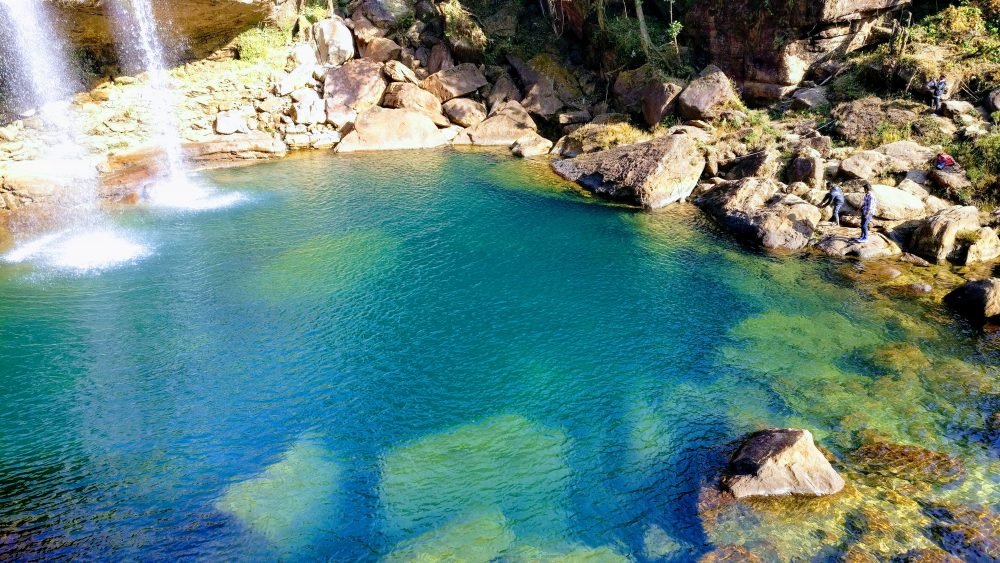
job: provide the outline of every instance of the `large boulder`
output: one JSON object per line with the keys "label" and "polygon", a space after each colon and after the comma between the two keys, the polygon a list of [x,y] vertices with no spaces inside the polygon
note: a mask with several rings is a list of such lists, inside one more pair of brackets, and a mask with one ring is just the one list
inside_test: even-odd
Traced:
{"label": "large boulder", "polygon": [[464,63],[454,67],[439,71],[429,76],[421,82],[421,86],[426,90],[436,95],[441,102],[445,102],[454,98],[471,93],[488,84],[487,80],[475,65],[470,63]]}
{"label": "large boulder", "polygon": [[837,136],[853,144],[859,144],[869,142],[877,137],[879,129],[888,125],[901,128],[909,127],[918,121],[919,117],[914,111],[897,103],[884,101],[876,97],[869,97],[843,103],[837,106],[832,113],[837,122],[834,130]]}
{"label": "large boulder", "polygon": [[486,108],[483,104],[467,98],[455,98],[446,102],[442,106],[446,116],[454,123],[463,127],[472,127],[482,122],[487,116]]}
{"label": "large boulder", "polygon": [[909,0],[795,0],[768,4],[764,10],[757,0],[706,0],[695,3],[685,19],[685,30],[691,34],[695,48],[705,54],[739,84],[751,98],[776,98],[791,93],[810,71],[833,54],[840,55],[864,46],[872,35],[872,30],[886,11],[900,9],[909,4]]}
{"label": "large boulder", "polygon": [[[466,130],[464,134],[464,142],[482,146],[509,146],[530,133],[537,133],[537,127],[533,120],[526,110],[517,101],[507,101],[497,105],[486,120]],[[456,139],[456,144],[462,144],[462,139]]]}
{"label": "large boulder", "polygon": [[[876,203],[875,218],[890,221],[906,221],[923,218],[926,214],[925,203],[918,197],[901,189],[882,185],[872,185],[872,194]],[[848,193],[845,198],[848,204],[856,209],[860,209],[863,201],[864,193]]]}
{"label": "large boulder", "polygon": [[868,240],[863,242],[858,241],[856,237],[858,233],[856,229],[837,228],[834,232],[823,237],[816,245],[817,249],[827,255],[840,258],[849,257],[856,257],[864,260],[884,258],[901,254],[901,250],[897,244],[881,233],[870,233]]}
{"label": "large boulder", "polygon": [[517,140],[511,145],[511,152],[516,156],[526,158],[540,156],[548,154],[553,145],[552,141],[534,132],[530,132]]}
{"label": "large boulder", "polygon": [[977,231],[981,228],[977,208],[972,206],[956,206],[940,211],[929,217],[916,229],[912,236],[910,243],[913,252],[930,260],[941,263],[954,256],[958,234],[966,232]]}
{"label": "large boulder", "polygon": [[347,152],[416,149],[436,147],[446,143],[446,139],[432,120],[424,112],[408,109],[393,109],[373,107],[359,115],[351,132],[346,135],[337,147],[338,152]]}
{"label": "large boulder", "polygon": [[694,202],[712,215],[724,226],[749,243],[772,250],[790,251],[802,249],[807,245],[823,214],[817,207],[793,195],[779,193],[780,185],[772,179],[750,177],[739,180],[719,184]]}
{"label": "large boulder", "polygon": [[828,89],[825,87],[814,87],[810,88],[803,88],[796,91],[792,97],[792,108],[797,110],[810,111],[810,110],[817,111],[827,107],[831,104],[828,98]]}
{"label": "large boulder", "polygon": [[342,18],[336,16],[316,22],[312,28],[312,33],[315,40],[319,64],[338,66],[354,58],[355,53],[354,38],[348,25]]}
{"label": "large boulder", "polygon": [[967,282],[946,295],[944,299],[945,303],[971,320],[980,322],[1000,317],[1000,279],[996,278]]}
{"label": "large boulder", "polygon": [[645,142],[583,155],[570,159],[554,162],[551,167],[561,176],[597,194],[614,199],[627,201],[649,209],[656,209],[687,198],[696,186],[705,166],[705,160],[696,143],[689,135],[669,135]]}
{"label": "large boulder", "polygon": [[515,71],[524,88],[524,96],[521,103],[528,112],[549,120],[565,106],[580,106],[583,101],[584,95],[575,77],[552,56],[543,53],[526,62],[514,56],[508,56],[508,60]]}
{"label": "large boulder", "polygon": [[383,37],[379,37],[360,46],[360,54],[362,58],[368,59],[377,62],[385,62],[400,58],[401,46],[391,39]]}
{"label": "large boulder", "polygon": [[396,25],[401,22],[413,17],[414,13],[414,8],[413,3],[409,0],[359,0],[356,3],[366,18],[378,27],[382,29],[388,29]]}
{"label": "large boulder", "polygon": [[780,496],[793,495],[822,496],[834,494],[842,490],[845,484],[843,479],[833,468],[830,463],[815,445],[812,434],[808,430],[794,429],[769,429],[750,434],[732,456],[722,480],[722,485],[737,498],[757,496]]}
{"label": "large boulder", "polygon": [[394,82],[387,87],[381,104],[386,108],[409,109],[423,112],[427,115],[440,127],[449,127],[450,121],[442,114],[442,105],[436,96],[411,83],[405,82]]}
{"label": "large boulder", "polygon": [[712,120],[718,118],[726,110],[741,106],[740,98],[732,83],[723,71],[715,66],[709,66],[703,70],[701,74],[687,86],[678,98],[678,110],[682,118],[689,120]]}
{"label": "large boulder", "polygon": [[792,251],[804,248],[809,242],[811,237],[822,217],[820,209],[794,195],[786,194],[771,199],[767,206],[751,215],[751,223],[760,246],[766,249]]}
{"label": "large boulder", "polygon": [[641,106],[643,118],[648,126],[653,127],[660,123],[666,117],[673,114],[676,108],[677,99],[684,87],[674,82],[662,81],[650,84],[643,90]]}
{"label": "large boulder", "polygon": [[857,179],[870,180],[888,173],[891,169],[892,161],[889,157],[875,150],[866,150],[852,156],[842,161],[840,165],[840,172],[848,178]]}
{"label": "large boulder", "polygon": [[950,194],[957,194],[972,187],[972,184],[964,172],[960,170],[950,169],[939,170],[934,168],[929,174],[929,179],[938,187]]}
{"label": "large boulder", "polygon": [[973,239],[966,250],[963,263],[967,265],[975,263],[992,261],[1000,257],[1000,238],[995,230],[990,227],[984,227],[975,232],[971,239]]}
{"label": "large boulder", "polygon": [[350,60],[339,67],[330,70],[326,73],[324,83],[324,94],[328,122],[341,129],[354,121],[358,114],[378,105],[381,101],[387,85],[382,72],[383,64],[363,59]]}

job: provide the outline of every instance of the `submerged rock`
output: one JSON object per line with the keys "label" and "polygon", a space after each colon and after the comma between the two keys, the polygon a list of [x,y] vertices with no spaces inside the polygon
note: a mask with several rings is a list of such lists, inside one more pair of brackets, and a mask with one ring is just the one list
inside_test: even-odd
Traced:
{"label": "submerged rock", "polygon": [[760,563],[761,559],[745,547],[738,545],[724,545],[713,550],[705,554],[699,559],[699,563]]}
{"label": "submerged rock", "polygon": [[629,201],[648,209],[656,209],[687,198],[695,188],[705,166],[705,161],[696,143],[690,136],[681,134],[661,137],[650,141],[583,155],[570,159],[554,162],[551,167],[562,177],[578,183],[586,189],[600,195],[614,199]]}
{"label": "submerged rock", "polygon": [[506,519],[502,513],[494,510],[475,516],[451,522],[441,527],[404,542],[387,555],[384,561],[389,562],[439,561],[493,561],[514,544],[515,537],[509,528]]}
{"label": "submerged rock", "polygon": [[943,549],[968,561],[1000,561],[1000,514],[987,508],[977,507],[958,507],[942,505],[929,506],[925,511],[935,522],[928,529],[929,534]]}
{"label": "submerged rock", "polygon": [[801,495],[820,496],[835,494],[844,488],[844,481],[814,444],[812,435],[808,430],[794,429],[770,429],[750,434],[732,457],[722,480],[722,485],[736,497]]}
{"label": "submerged rock", "polygon": [[336,515],[336,501],[341,479],[341,470],[329,451],[325,450],[315,438],[303,438],[297,442],[283,455],[281,460],[265,469],[259,476],[230,485],[216,503],[216,508],[234,516],[256,533],[260,534],[285,552],[300,553],[301,549],[322,544],[322,531],[329,529],[329,521]]}
{"label": "submerged rock", "polygon": [[868,477],[874,477],[880,481],[888,479],[901,479],[920,486],[947,484],[962,478],[964,474],[964,467],[960,460],[956,457],[917,446],[900,444],[874,439],[867,442],[850,454],[848,458],[852,465]]}

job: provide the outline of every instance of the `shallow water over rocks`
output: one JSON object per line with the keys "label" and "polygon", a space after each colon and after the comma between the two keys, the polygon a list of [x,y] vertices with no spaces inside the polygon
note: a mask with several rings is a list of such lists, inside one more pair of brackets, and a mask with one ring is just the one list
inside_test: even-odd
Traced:
{"label": "shallow water over rocks", "polygon": [[[832,559],[849,552],[888,558],[914,549],[990,550],[948,531],[970,526],[968,514],[996,515],[1000,494],[996,431],[989,419],[1000,403],[993,358],[977,355],[973,339],[923,305],[871,299],[824,262],[745,253],[689,205],[650,214],[596,203],[556,181],[543,167],[486,154],[439,151],[301,158],[202,174],[205,184],[248,195],[243,204],[192,215],[143,206],[117,218],[155,249],[144,260],[89,275],[35,275],[31,264],[0,264],[0,452],[0,557],[317,559],[354,560],[458,557],[471,560],[688,560],[736,544],[764,559]],[[717,476],[740,435],[767,426],[808,428],[848,483],[843,492],[824,499],[713,500]],[[872,461],[871,453],[899,461],[890,467]]]}

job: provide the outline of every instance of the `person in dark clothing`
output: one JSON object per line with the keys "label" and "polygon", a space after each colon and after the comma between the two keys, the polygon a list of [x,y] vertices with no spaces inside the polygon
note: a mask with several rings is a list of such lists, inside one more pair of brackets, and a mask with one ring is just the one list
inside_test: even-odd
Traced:
{"label": "person in dark clothing", "polygon": [[829,192],[824,197],[820,203],[820,208],[823,208],[829,205],[833,207],[832,218],[832,222],[839,226],[841,225],[839,213],[845,202],[845,198],[842,190],[839,185],[831,183]]}
{"label": "person in dark clothing", "polygon": [[933,79],[926,85],[932,96],[931,105],[932,111],[936,113],[940,110],[943,98],[947,95],[948,85],[945,76],[941,75],[937,80]]}
{"label": "person in dark clothing", "polygon": [[872,192],[871,183],[865,182],[864,187],[864,196],[861,208],[861,237],[855,240],[855,242],[866,242],[868,239],[869,228],[871,220],[875,212],[877,202]]}

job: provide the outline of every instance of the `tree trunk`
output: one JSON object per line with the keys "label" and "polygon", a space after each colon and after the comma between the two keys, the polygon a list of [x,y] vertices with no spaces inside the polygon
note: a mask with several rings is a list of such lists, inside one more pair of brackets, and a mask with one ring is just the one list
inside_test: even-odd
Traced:
{"label": "tree trunk", "polygon": [[644,53],[648,58],[650,52],[651,42],[644,17],[642,6],[642,0],[635,0],[636,15],[639,23],[641,42]]}

